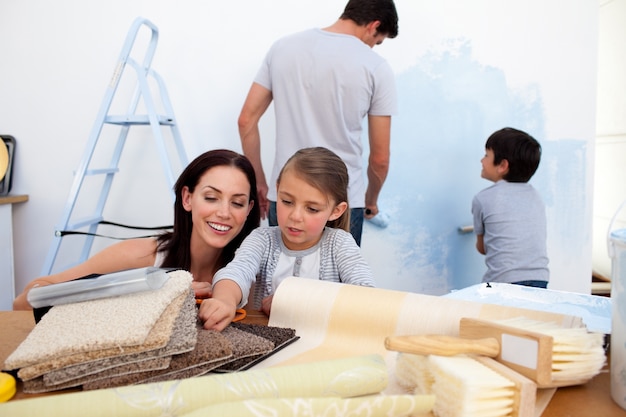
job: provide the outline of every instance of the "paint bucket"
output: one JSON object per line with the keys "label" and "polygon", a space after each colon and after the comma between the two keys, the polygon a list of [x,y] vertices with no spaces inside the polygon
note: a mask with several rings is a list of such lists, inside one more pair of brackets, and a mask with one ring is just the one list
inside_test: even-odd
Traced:
{"label": "paint bucket", "polygon": [[610,357],[611,395],[614,401],[621,407],[626,409],[626,229],[622,228],[612,231],[614,221],[626,202],[626,200],[620,207],[611,221],[608,234],[608,250],[612,264],[611,281],[612,327],[610,347]]}

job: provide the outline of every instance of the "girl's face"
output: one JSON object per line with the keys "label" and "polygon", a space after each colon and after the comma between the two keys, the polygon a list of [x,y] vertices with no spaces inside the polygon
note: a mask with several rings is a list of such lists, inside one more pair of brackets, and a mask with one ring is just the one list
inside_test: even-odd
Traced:
{"label": "girl's face", "polygon": [[254,203],[249,201],[250,193],[250,185],[245,174],[237,168],[229,166],[216,166],[206,171],[199,180],[192,194],[188,188],[184,186],[182,199],[184,210],[191,212],[193,225],[191,240],[192,245],[202,242],[207,245],[214,248],[223,248],[240,233]]}
{"label": "girl's face", "polygon": [[327,195],[298,177],[292,170],[286,170],[282,175],[277,192],[278,197],[277,206],[277,221],[282,233],[283,242],[289,250],[303,250],[314,246],[321,238],[322,233],[327,221],[339,218],[347,208],[347,203],[343,202],[339,204],[329,200]]}

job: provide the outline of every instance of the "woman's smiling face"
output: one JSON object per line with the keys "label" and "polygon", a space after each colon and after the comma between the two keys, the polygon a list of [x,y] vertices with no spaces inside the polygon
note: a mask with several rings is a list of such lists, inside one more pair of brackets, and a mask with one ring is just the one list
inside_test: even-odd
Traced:
{"label": "woman's smiling face", "polygon": [[192,193],[186,186],[183,190],[183,206],[187,211],[191,212],[193,225],[192,236],[192,241],[203,241],[206,245],[216,248],[223,248],[241,232],[253,204],[250,200],[250,185],[246,176],[242,171],[235,167],[227,166],[216,166],[206,171],[200,178]]}

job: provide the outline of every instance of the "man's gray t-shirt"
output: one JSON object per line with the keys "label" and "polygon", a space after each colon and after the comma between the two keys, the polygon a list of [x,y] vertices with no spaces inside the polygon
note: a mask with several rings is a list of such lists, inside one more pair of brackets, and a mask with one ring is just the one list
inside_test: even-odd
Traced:
{"label": "man's gray t-shirt", "polygon": [[363,164],[363,148],[361,136],[364,116],[391,116],[397,112],[397,96],[393,71],[387,62],[356,36],[328,32],[320,29],[310,29],[280,39],[270,48],[254,81],[272,92],[276,122],[276,146],[273,169],[269,184],[268,199],[276,201],[275,185],[279,172],[287,160],[299,149],[316,146],[323,146],[335,152],[346,164],[349,174],[349,204],[351,208],[364,207],[366,186]]}

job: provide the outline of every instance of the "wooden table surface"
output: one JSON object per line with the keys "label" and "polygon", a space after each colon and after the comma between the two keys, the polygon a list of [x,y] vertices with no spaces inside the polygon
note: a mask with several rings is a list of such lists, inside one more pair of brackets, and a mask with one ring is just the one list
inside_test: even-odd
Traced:
{"label": "wooden table surface", "polygon": [[[559,388],[556,392],[541,417],[577,417],[581,416],[602,417],[626,417],[626,410],[621,409],[610,397],[610,375],[607,366],[606,369],[586,384],[572,387]],[[11,354],[34,327],[34,321],[32,312],[18,311],[0,311],[0,363],[4,363],[5,359]],[[263,313],[249,309],[243,323],[267,325],[268,319]],[[71,389],[54,393],[38,394],[23,394],[18,380],[18,391],[12,401],[21,399],[32,398],[43,395],[58,395],[65,392],[74,392],[78,389]]]}

